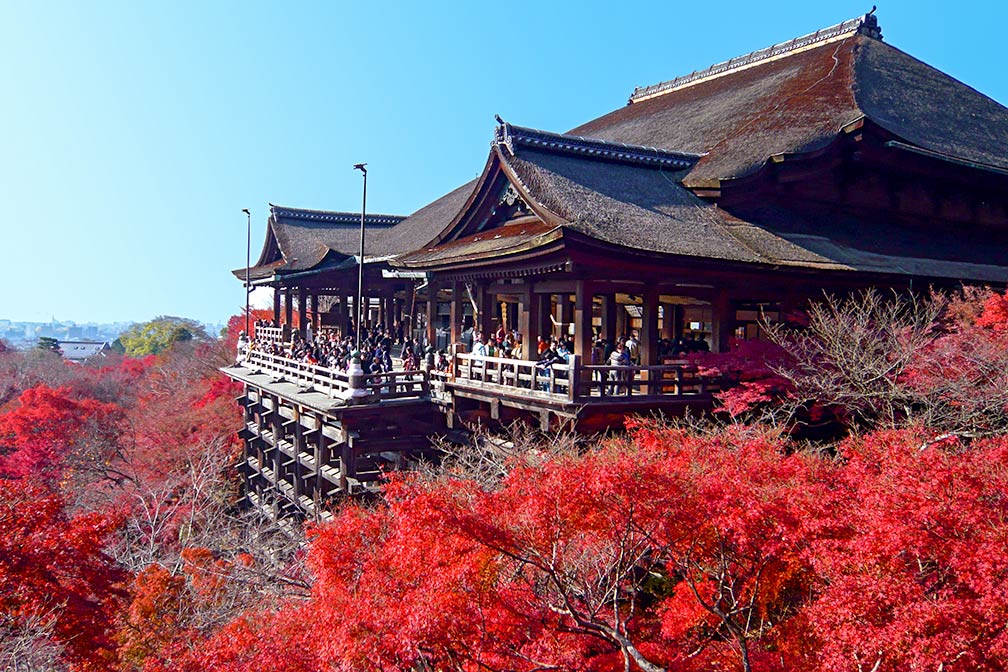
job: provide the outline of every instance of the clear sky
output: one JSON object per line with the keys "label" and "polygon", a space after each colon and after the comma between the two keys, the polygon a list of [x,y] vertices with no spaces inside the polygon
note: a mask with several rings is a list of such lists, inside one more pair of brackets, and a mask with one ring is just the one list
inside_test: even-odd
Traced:
{"label": "clear sky", "polygon": [[[93,321],[144,320],[163,313],[221,322],[244,305],[243,289],[228,270],[244,266],[246,223],[242,207],[253,209],[253,263],[264,239],[267,203],[351,211],[360,208],[361,180],[352,163],[369,163],[368,211],[407,214],[479,174],[486,160],[496,112],[514,123],[561,132],[623,105],[634,86],[654,83],[863,14],[871,5],[863,2],[672,2],[467,2],[448,7],[434,3],[352,2],[81,2],[0,0],[0,198],[6,286],[0,299],[0,319]],[[1003,103],[1008,103],[1005,45],[1008,3],[901,0],[881,3],[878,14],[885,40]]]}

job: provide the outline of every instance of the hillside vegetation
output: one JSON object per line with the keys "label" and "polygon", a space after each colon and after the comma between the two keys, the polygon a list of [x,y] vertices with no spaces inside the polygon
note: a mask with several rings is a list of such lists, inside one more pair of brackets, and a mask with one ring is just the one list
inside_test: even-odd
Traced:
{"label": "hillside vegetation", "polygon": [[699,360],[706,373],[731,380],[714,417],[670,421],[633,417],[622,434],[587,441],[562,434],[541,438],[515,426],[510,449],[481,435],[419,473],[390,475],[380,502],[343,502],[333,523],[296,530],[238,510],[238,387],[216,372],[230,358],[241,319],[233,317],[230,343],[179,339],[158,354],[135,358],[112,355],[89,365],[67,364],[54,352],[0,350],[0,664],[11,670],[277,671],[356,670],[713,670],[990,671],[1008,669],[1008,295],[972,290],[956,297],[897,298],[869,292],[846,300],[826,299],[810,311],[804,325],[773,329],[773,343],[750,343]]}

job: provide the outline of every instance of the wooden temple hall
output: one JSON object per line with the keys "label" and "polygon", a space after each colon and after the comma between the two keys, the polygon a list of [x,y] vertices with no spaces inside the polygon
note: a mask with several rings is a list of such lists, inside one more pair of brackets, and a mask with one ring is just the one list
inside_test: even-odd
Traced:
{"label": "wooden temple hall", "polygon": [[[399,325],[420,342],[450,352],[450,371],[399,371],[368,377],[332,370],[253,350],[226,374],[244,383],[249,491],[259,498],[268,490],[305,511],[337,493],[365,489],[383,464],[400,465],[429,449],[428,438],[476,419],[505,422],[522,417],[545,428],[566,421],[587,432],[618,424],[627,412],[673,412],[710,403],[711,386],[684,361],[662,357],[661,340],[702,339],[712,350],[727,350],[733,339],[761,338],[760,318],[781,319],[819,296],[873,286],[901,289],[979,283],[1004,287],[1008,274],[1008,108],[885,42],[875,16],[870,14],[633,92],[625,106],[562,134],[498,121],[481,175],[408,216],[368,215],[364,259],[358,257],[360,214],[271,206],[264,250],[250,273],[253,286],[274,288],[275,329],[260,329],[255,339],[319,338],[332,328],[347,333],[354,316],[359,264],[363,265],[366,322]],[[522,335],[524,360],[475,356],[470,351],[473,330],[492,334],[502,327]],[[635,331],[640,344],[638,364],[617,372],[590,357],[595,339],[621,340]],[[566,337],[573,345],[570,363],[536,371],[537,337]]]}

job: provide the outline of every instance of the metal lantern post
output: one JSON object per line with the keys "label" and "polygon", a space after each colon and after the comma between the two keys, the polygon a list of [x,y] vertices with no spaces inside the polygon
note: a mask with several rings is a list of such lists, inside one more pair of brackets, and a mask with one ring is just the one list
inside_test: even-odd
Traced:
{"label": "metal lantern post", "polygon": [[354,165],[354,169],[361,170],[363,177],[363,190],[362,207],[360,225],[360,247],[357,301],[356,346],[359,351],[362,347],[361,338],[361,325],[365,314],[363,304],[363,284],[364,262],[365,228],[366,194],[367,188],[367,176],[366,163],[359,163]]}
{"label": "metal lantern post", "polygon": [[250,317],[250,259],[251,235],[251,216],[250,209],[246,208],[241,210],[247,215],[247,255],[245,287],[246,291],[245,322],[245,332],[247,340],[251,338],[250,325],[249,321]]}

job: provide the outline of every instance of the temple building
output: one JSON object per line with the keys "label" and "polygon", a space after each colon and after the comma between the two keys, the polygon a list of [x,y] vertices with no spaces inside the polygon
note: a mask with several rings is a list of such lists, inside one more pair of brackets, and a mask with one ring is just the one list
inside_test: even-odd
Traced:
{"label": "temple building", "polygon": [[[632,92],[626,105],[563,134],[498,121],[482,175],[408,216],[368,216],[364,259],[358,257],[360,214],[272,207],[266,244],[250,274],[255,285],[274,287],[276,323],[290,325],[296,303],[302,336],[328,326],[347,329],[355,314],[358,264],[363,262],[366,320],[400,325],[420,340],[456,352],[452,374],[438,384],[437,400],[451,426],[467,410],[501,420],[531,412],[547,427],[551,418],[569,419],[596,429],[631,411],[677,409],[702,402],[707,392],[682,366],[660,360],[659,343],[688,336],[725,351],[732,339],[760,338],[762,319],[778,320],[826,292],[844,293],[871,286],[903,290],[977,283],[1003,288],[1008,280],[1008,108],[885,42],[874,13]],[[537,337],[563,336],[574,343],[570,369],[544,392],[536,386],[532,366],[478,361],[466,354],[470,329],[491,333],[502,327],[520,333],[527,358],[534,359]],[[629,385],[614,393],[596,384],[600,371],[589,364],[594,339],[621,340],[635,330],[640,336],[640,360]],[[229,374],[253,387],[258,383],[240,366]]]}

